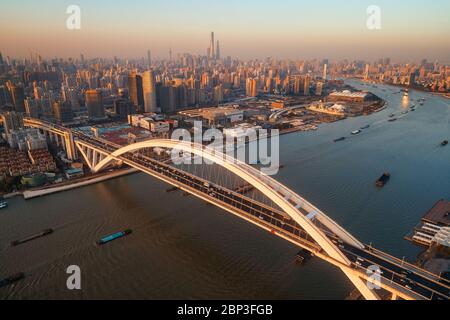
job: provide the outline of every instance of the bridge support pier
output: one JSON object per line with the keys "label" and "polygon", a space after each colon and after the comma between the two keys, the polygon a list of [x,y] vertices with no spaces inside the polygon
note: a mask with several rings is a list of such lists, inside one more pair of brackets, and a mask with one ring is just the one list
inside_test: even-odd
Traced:
{"label": "bridge support pier", "polygon": [[106,155],[99,151],[98,150],[86,147],[86,146],[76,143],[74,144],[89,167],[92,172],[95,173],[95,167],[106,158]]}
{"label": "bridge support pier", "polygon": [[74,143],[73,135],[71,132],[67,132],[65,133],[64,134],[64,144],[66,153],[69,160],[73,160],[77,159],[77,155]]}

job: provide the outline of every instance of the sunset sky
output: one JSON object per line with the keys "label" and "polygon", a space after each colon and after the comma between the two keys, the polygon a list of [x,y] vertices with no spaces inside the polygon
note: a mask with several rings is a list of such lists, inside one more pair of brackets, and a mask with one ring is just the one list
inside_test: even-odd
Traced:
{"label": "sunset sky", "polygon": [[[314,1],[292,0],[229,0],[225,1],[207,0],[129,0],[125,1],[97,0],[52,0],[30,0],[10,1],[2,0],[0,4],[0,50],[5,56],[28,57],[31,52],[38,52],[45,57],[78,57],[81,52],[87,57],[141,57],[146,55],[147,49],[151,49],[154,57],[167,58],[170,47],[175,54],[188,52],[205,54],[209,43],[209,32],[214,31],[221,44],[222,54],[245,59],[271,56],[279,58],[328,58],[332,59],[351,58],[374,59],[385,56],[404,61],[426,58],[450,62],[450,0],[396,0],[328,0]],[[369,31],[366,26],[367,15],[366,10],[369,5],[379,5],[382,11],[382,29],[378,31]],[[73,4],[81,6],[81,30],[71,31],[66,28],[66,8]]]}

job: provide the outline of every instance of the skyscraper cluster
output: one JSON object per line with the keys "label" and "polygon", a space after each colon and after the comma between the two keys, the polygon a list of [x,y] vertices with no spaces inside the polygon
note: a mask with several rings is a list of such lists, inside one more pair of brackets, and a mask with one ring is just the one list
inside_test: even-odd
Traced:
{"label": "skyscraper cluster", "polygon": [[211,35],[210,44],[207,50],[207,55],[209,59],[213,60],[217,60],[221,59],[220,48],[219,40],[218,39],[216,43],[215,40],[215,36],[214,32],[211,32]]}
{"label": "skyscraper cluster", "polygon": [[102,121],[112,117],[125,118],[132,113],[174,113],[186,109],[216,106],[245,97],[257,97],[261,95],[302,96],[323,95],[327,90],[327,83],[341,77],[356,77],[371,81],[382,81],[395,84],[421,86],[437,92],[450,92],[450,66],[434,61],[423,60],[419,63],[395,64],[387,57],[371,63],[363,61],[341,61],[331,62],[327,59],[297,60],[267,58],[262,60],[256,59],[244,61],[221,56],[219,43],[212,32],[207,55],[178,54],[168,60],[152,59],[150,49],[144,57],[137,59],[125,59],[117,57],[110,59],[97,58],[89,59],[81,54],[78,59],[47,59],[33,53],[28,59],[6,59],[0,54],[0,99],[0,108],[23,113],[27,116],[64,123],[72,121]]}

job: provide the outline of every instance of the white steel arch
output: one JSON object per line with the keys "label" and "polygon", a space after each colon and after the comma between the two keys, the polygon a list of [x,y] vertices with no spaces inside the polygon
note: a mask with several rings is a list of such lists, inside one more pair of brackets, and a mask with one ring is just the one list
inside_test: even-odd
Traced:
{"label": "white steel arch", "polygon": [[[179,150],[184,152],[193,154],[204,158],[217,164],[240,177],[253,186],[276,204],[290,217],[295,221],[311,236],[330,257],[345,265],[350,266],[351,262],[327,236],[324,232],[317,227],[312,221],[299,210],[301,208],[307,208],[314,211],[321,222],[346,241],[361,248],[362,244],[322,212],[302,198],[275,180],[250,166],[231,157],[218,152],[214,150],[195,143],[183,142],[177,140],[155,139],[129,145],[118,150],[107,156],[98,163],[93,169],[94,172],[98,172],[107,166],[113,161],[120,160],[120,157],[126,153],[133,152],[146,148],[163,148]],[[341,269],[366,299],[373,300],[378,300],[379,298],[356,273],[352,273],[348,268],[342,267]]]}

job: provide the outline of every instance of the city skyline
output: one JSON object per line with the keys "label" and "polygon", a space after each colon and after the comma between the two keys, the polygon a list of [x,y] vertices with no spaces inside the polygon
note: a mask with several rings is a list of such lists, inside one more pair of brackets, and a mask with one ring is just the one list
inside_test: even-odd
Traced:
{"label": "city skyline", "polygon": [[[446,62],[450,60],[450,45],[447,40],[450,29],[450,23],[446,17],[450,4],[446,1],[437,1],[430,3],[418,0],[406,4],[383,1],[348,1],[338,6],[330,0],[316,4],[287,0],[277,3],[277,11],[266,1],[256,3],[251,1],[238,5],[232,1],[225,4],[200,1],[173,1],[169,4],[161,1],[146,2],[137,0],[111,6],[107,2],[97,1],[94,5],[83,0],[76,3],[81,8],[81,30],[68,30],[66,26],[68,1],[47,1],[36,3],[29,1],[11,4],[1,10],[3,14],[0,25],[4,32],[1,48],[3,55],[22,58],[30,56],[30,52],[38,52],[44,57],[78,57],[81,52],[87,57],[115,57],[138,58],[146,56],[147,50],[151,49],[152,59],[167,59],[171,50],[174,55],[188,52],[205,56],[210,45],[209,34],[214,31],[216,40],[220,40],[221,57],[231,56],[244,59],[272,57],[280,59],[295,59],[299,58],[362,59],[373,60],[383,56],[389,56],[395,61],[417,61],[424,58]],[[368,17],[366,10],[372,4],[381,8],[381,30],[369,30],[366,25]]]}

